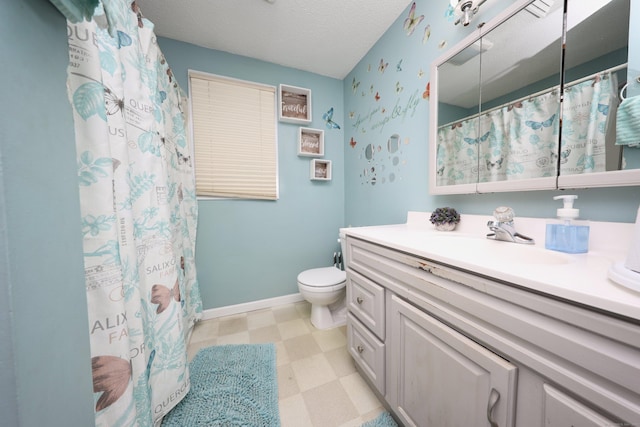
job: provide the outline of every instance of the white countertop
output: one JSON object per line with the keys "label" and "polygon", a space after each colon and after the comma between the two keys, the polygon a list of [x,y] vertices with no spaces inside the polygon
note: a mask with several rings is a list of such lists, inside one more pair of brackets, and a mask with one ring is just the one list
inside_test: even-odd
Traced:
{"label": "white countertop", "polygon": [[622,286],[609,279],[608,274],[611,264],[623,262],[630,246],[634,224],[624,223],[590,222],[590,248],[587,254],[568,254],[544,249],[544,243],[546,220],[537,218],[515,218],[517,232],[535,238],[535,245],[525,245],[487,239],[486,234],[490,232],[486,225],[493,217],[478,215],[461,215],[461,221],[456,230],[449,232],[438,232],[429,222],[430,213],[418,212],[409,212],[406,224],[343,228],[341,233],[362,239],[444,264],[470,271],[543,293],[635,319],[640,321],[640,292]]}

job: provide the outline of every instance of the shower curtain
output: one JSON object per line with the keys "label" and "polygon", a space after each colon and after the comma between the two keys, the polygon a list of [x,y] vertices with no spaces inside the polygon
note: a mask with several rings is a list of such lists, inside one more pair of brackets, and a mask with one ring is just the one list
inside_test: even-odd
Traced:
{"label": "shower curtain", "polygon": [[596,172],[602,172],[606,170],[606,145],[607,133],[611,131],[610,121],[615,116],[618,103],[617,80],[615,73],[605,72],[596,75],[590,79],[565,88],[563,113],[562,144],[560,152],[560,175],[578,174]]}
{"label": "shower curtain", "polygon": [[565,86],[561,148],[557,149],[559,128],[560,106],[557,89],[500,107],[458,122],[442,126],[438,130],[437,173],[437,185],[454,185],[474,182],[476,171],[479,182],[489,182],[555,176],[559,157],[561,175],[601,172],[606,170],[606,138],[615,138],[611,121],[615,115],[618,104],[616,75],[610,71],[596,74],[587,80]]}
{"label": "shower curtain", "polygon": [[156,42],[152,23],[143,17],[135,2],[124,0],[101,0],[92,20],[75,23],[68,21],[69,54],[68,89],[74,115],[82,225],[86,288],[88,305],[96,426],[158,426],[164,415],[182,399],[190,387],[186,345],[192,327],[202,311],[194,260],[197,211],[191,149],[186,130],[186,102]]}
{"label": "shower curtain", "polygon": [[559,102],[558,89],[503,106],[487,113],[491,121],[489,138],[480,145],[480,182],[485,182],[546,177],[556,175],[556,160],[559,126]]}

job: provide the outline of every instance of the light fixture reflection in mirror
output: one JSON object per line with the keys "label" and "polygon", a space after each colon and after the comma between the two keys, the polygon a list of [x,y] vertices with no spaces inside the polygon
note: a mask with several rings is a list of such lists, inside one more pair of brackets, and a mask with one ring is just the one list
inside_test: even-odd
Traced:
{"label": "light fixture reflection in mirror", "polygon": [[486,0],[450,0],[450,4],[454,10],[454,14],[457,18],[453,25],[456,25],[462,23],[463,26],[468,26],[470,23],[473,17],[478,11],[480,6],[486,2]]}

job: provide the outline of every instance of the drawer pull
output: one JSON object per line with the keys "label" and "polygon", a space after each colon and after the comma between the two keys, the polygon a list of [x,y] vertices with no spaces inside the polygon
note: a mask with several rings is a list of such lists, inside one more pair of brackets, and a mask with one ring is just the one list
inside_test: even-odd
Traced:
{"label": "drawer pull", "polygon": [[364,300],[359,296],[356,298],[356,302],[359,304],[362,304]]}
{"label": "drawer pull", "polygon": [[493,421],[493,415],[492,413],[495,406],[498,402],[500,398],[500,393],[494,388],[492,388],[488,401],[487,410],[487,418],[491,426],[492,427],[499,427],[497,422]]}
{"label": "drawer pull", "polygon": [[361,354],[364,350],[364,347],[360,345],[359,344],[356,348],[357,352]]}

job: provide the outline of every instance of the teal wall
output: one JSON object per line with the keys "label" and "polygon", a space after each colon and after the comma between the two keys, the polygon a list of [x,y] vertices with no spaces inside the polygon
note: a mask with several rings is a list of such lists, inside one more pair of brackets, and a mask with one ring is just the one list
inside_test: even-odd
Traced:
{"label": "teal wall", "polygon": [[4,426],[45,426],[50,425],[89,426],[94,424],[87,309],[83,272],[80,217],[72,114],[66,91],[66,71],[68,56],[65,20],[46,0],[3,1],[0,7],[0,57],[2,61],[2,80],[0,112],[0,206],[0,330],[0,412]]}
{"label": "teal wall", "polygon": [[[410,7],[404,12],[344,80],[345,115],[345,168],[346,224],[356,226],[404,222],[408,210],[429,211],[440,206],[453,206],[463,213],[490,215],[498,205],[511,205],[518,216],[547,218],[555,216],[558,203],[551,199],[561,191],[540,191],[467,195],[435,196],[428,194],[428,174],[429,104],[423,94],[430,79],[430,64],[473,31],[479,23],[490,20],[502,9],[514,2],[505,0],[485,4],[467,28],[453,24],[453,19],[447,18],[448,1],[417,0],[415,16],[426,16],[410,36],[402,28]],[[602,221],[634,222],[640,200],[639,186],[627,187],[567,191],[580,197],[575,207],[581,208],[581,218]],[[390,153],[387,148],[387,141],[392,134],[398,134],[403,142],[400,152]],[[374,159],[367,159],[366,146],[374,146]],[[424,36],[426,25],[430,25],[430,36],[426,41]],[[389,64],[383,72],[378,70],[382,59],[383,64]]]}
{"label": "teal wall", "polygon": [[298,124],[280,122],[278,126],[278,151],[280,198],[276,201],[223,200],[200,200],[196,253],[198,276],[204,309],[208,309],[297,293],[297,274],[306,269],[331,265],[337,245],[338,230],[344,223],[344,172],[343,130],[328,129],[321,116],[330,108],[334,107],[334,121],[343,124],[343,102],[342,81],[223,52],[211,50],[161,37],[158,42],[181,87],[188,89],[187,72],[190,69],[277,86],[281,83],[310,89],[312,94],[312,123],[303,126],[325,130],[325,159],[332,161],[332,181],[313,181],[309,179],[310,157],[297,157]]}

